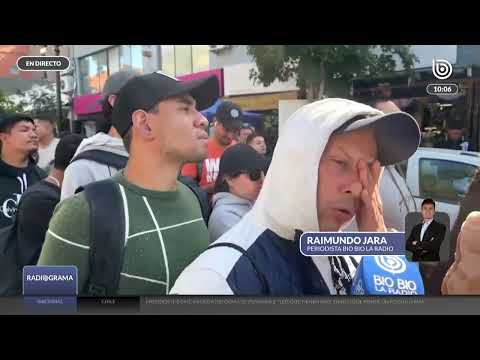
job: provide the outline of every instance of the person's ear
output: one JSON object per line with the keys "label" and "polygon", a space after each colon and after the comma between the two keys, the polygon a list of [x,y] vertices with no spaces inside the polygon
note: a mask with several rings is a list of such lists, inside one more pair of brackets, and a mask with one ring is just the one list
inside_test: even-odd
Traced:
{"label": "person's ear", "polygon": [[136,132],[137,133],[143,138],[147,140],[153,139],[154,135],[148,121],[148,117],[147,113],[143,110],[136,110],[132,115],[132,128],[134,128]]}
{"label": "person's ear", "polygon": [[114,94],[110,95],[109,95],[107,99],[107,100],[111,107],[113,107],[117,96]]}

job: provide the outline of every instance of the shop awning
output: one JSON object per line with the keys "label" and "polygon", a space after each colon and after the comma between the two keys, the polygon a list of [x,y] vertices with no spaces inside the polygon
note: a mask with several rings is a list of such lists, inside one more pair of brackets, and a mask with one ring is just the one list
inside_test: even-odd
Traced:
{"label": "shop awning", "polygon": [[78,116],[82,116],[92,114],[99,113],[103,110],[99,101],[103,98],[100,92],[95,94],[90,94],[74,97],[73,102],[73,109],[74,113]]}
{"label": "shop awning", "polygon": [[224,86],[223,69],[221,68],[216,68],[218,69],[213,69],[189,74],[180,76],[176,76],[176,78],[182,81],[190,81],[207,77],[213,75],[217,78],[219,86],[220,97],[223,97],[224,93]]}

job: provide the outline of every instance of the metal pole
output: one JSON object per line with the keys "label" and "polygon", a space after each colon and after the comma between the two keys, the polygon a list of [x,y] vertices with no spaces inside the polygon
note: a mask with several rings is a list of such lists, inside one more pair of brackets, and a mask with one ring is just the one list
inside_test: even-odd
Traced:
{"label": "metal pole", "polygon": [[[61,93],[61,86],[60,75],[60,71],[56,71],[56,87],[57,107],[57,124],[59,133],[61,130],[62,118],[62,114]],[[55,55],[59,57],[60,51],[59,46],[55,45],[54,47]]]}

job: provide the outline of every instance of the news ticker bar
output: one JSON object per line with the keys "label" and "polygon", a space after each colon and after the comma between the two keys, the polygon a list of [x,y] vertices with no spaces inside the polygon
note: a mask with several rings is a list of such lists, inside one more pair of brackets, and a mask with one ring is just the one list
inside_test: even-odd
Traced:
{"label": "news ticker bar", "polygon": [[[16,297],[0,298],[0,315],[56,315],[93,315],[98,314],[125,315],[220,314],[252,315],[271,314],[327,315],[332,314],[390,314],[405,315],[409,314],[426,315],[480,315],[480,296],[381,296],[333,296],[315,297],[311,296],[299,297],[246,297],[218,296],[159,296],[157,297],[80,298],[75,298],[75,307],[67,301],[62,307],[58,303],[60,297],[42,297],[42,304],[37,306],[27,297]],[[45,305],[47,298],[51,300],[51,305]]]}

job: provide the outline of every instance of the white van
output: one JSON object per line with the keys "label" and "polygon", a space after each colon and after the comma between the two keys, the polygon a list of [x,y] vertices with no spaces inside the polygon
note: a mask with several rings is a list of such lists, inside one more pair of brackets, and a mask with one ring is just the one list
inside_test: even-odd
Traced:
{"label": "white van", "polygon": [[467,152],[447,149],[429,148],[420,147],[409,159],[400,166],[406,177],[407,184],[412,194],[418,209],[420,209],[422,201],[427,198],[432,198],[436,203],[436,211],[448,213],[450,217],[450,227],[453,228],[459,209],[459,203],[468,190],[470,182],[477,168],[480,167],[480,153],[476,152]]}

